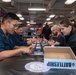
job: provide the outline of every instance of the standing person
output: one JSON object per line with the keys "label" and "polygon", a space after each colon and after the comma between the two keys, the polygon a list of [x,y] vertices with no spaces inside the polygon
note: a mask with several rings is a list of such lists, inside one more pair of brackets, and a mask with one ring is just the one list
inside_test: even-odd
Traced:
{"label": "standing person", "polygon": [[[18,25],[18,22],[19,18],[13,13],[10,12],[8,13],[3,17],[0,30],[0,60],[10,57],[14,56],[21,53],[30,53],[31,52],[29,47],[25,47],[16,49],[14,49],[13,41],[9,38],[9,34],[13,34],[13,33],[16,27],[17,29]],[[14,42],[15,42],[15,41],[14,40]]]}
{"label": "standing person", "polygon": [[19,36],[23,34],[23,26],[19,25],[21,26],[17,26],[19,27],[15,29],[14,33],[10,35],[10,39],[11,37],[12,41],[16,41],[14,42],[15,44],[15,46],[26,46],[32,44],[32,40],[26,41],[22,40],[22,38],[23,37]]}
{"label": "standing person", "polygon": [[74,30],[72,25],[70,21],[68,20],[70,19],[65,19],[60,22],[61,31],[64,35],[66,39],[66,45],[71,47],[73,51],[75,54],[76,56],[76,30]]}
{"label": "standing person", "polygon": [[44,28],[43,26],[43,29],[42,33],[45,38],[45,39],[49,40],[49,37],[51,33],[51,29],[47,23],[46,24]]}

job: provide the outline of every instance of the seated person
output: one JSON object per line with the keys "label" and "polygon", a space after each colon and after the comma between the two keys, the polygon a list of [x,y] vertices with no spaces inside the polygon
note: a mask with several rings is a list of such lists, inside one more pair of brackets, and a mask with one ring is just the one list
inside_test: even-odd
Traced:
{"label": "seated person", "polygon": [[[18,27],[18,23],[19,17],[17,17],[17,15],[13,13],[10,12],[6,14],[3,18],[1,23],[0,34],[0,60],[2,60],[6,58],[10,57],[23,53],[31,53],[30,47],[21,47],[17,49],[14,49],[15,46],[14,45],[12,40],[10,39],[9,34],[13,34],[13,33],[16,27],[17,28]],[[15,42],[15,41],[14,40],[14,42]]]}
{"label": "seated person", "polygon": [[14,42],[16,46],[26,46],[32,44],[32,40],[26,41],[22,40],[22,37],[19,35],[22,35],[23,31],[23,26],[17,26],[19,27],[15,29],[14,33],[10,35],[10,39],[11,37],[12,41],[16,41]]}
{"label": "seated person", "polygon": [[[62,34],[59,26],[58,25],[54,25],[51,29],[53,35],[51,37],[51,42],[49,39],[48,44],[52,46],[52,45],[55,46],[65,46],[65,38],[63,34]],[[46,39],[46,41],[47,41],[47,40]]]}

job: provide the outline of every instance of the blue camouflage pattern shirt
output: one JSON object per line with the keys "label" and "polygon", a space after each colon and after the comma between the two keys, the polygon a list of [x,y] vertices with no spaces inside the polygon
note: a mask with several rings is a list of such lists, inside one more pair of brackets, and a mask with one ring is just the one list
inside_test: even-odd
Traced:
{"label": "blue camouflage pattern shirt", "polygon": [[9,38],[9,34],[8,37],[8,39],[1,28],[0,29],[0,52],[5,50],[9,50],[13,49],[15,45],[14,46],[14,42]]}

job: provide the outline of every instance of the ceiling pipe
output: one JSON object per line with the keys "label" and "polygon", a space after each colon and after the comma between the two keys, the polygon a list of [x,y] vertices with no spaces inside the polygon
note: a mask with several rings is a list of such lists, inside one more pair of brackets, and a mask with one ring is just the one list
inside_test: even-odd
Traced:
{"label": "ceiling pipe", "polygon": [[46,9],[47,13],[49,11],[52,6],[53,6],[56,1],[57,0],[51,0],[48,5]]}

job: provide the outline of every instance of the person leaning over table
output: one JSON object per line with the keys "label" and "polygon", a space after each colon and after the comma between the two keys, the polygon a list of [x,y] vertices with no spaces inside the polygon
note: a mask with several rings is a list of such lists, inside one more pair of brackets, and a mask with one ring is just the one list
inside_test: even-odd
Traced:
{"label": "person leaning over table", "polygon": [[60,27],[57,25],[53,25],[55,26],[51,27],[52,34],[53,34],[50,39],[49,41],[45,39],[45,42],[46,40],[48,44],[52,46],[65,46],[66,45],[65,41],[65,37],[64,36],[61,32]]}
{"label": "person leaning over table", "polygon": [[[13,42],[9,37],[10,34],[14,34],[13,33],[16,27],[17,28],[18,27],[18,23],[19,17],[17,17],[17,15],[13,13],[9,12],[3,17],[0,30],[0,60],[10,57],[14,56],[21,53],[31,53],[30,47],[21,47],[17,49],[14,49],[15,46]],[[14,42],[15,42],[15,41],[14,40]]]}
{"label": "person leaning over table", "polygon": [[69,19],[66,18],[60,22],[60,25],[61,31],[64,35],[66,40],[66,45],[71,47],[73,51],[75,54],[76,56],[76,30],[73,29],[73,25],[71,23]]}
{"label": "person leaning over table", "polygon": [[21,39],[23,38],[19,35],[22,35],[23,33],[23,27],[24,26],[20,25],[15,29],[14,33],[10,35],[11,40],[14,41],[16,42],[14,42],[16,46],[27,46],[32,44],[33,40],[31,38],[29,41],[25,41]]}

